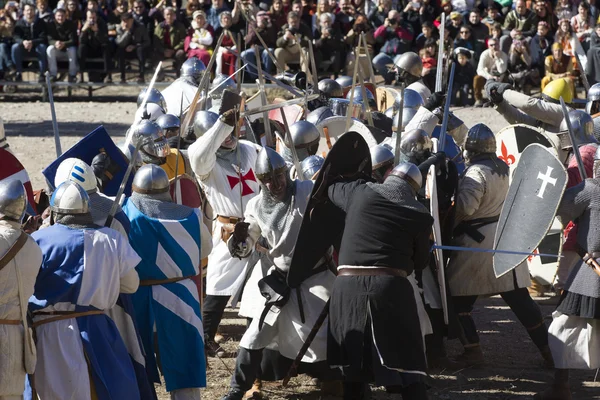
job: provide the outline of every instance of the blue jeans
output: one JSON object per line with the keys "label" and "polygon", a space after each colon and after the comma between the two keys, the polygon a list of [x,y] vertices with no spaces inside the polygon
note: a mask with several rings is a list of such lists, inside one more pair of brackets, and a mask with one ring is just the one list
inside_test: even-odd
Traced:
{"label": "blue jeans", "polygon": [[[273,74],[274,64],[268,53],[268,51],[262,47],[259,47],[259,51],[261,55],[261,59],[262,67],[263,71]],[[242,52],[241,57],[244,62],[250,62],[256,65],[257,63],[256,56],[254,48],[250,48]],[[258,77],[256,68],[248,64],[246,68],[246,73],[249,78],[253,80],[257,79]],[[269,50],[273,53],[273,48]]]}
{"label": "blue jeans", "polygon": [[26,57],[31,57],[35,56],[38,61],[40,75],[46,71],[47,67],[47,63],[46,52],[47,45],[42,43],[34,47],[29,51],[24,48],[22,44],[18,43],[12,44],[12,59],[14,63],[18,73],[22,73],[23,69],[23,59]]}
{"label": "blue jeans", "polygon": [[397,55],[393,58],[385,53],[380,53],[374,57],[372,61],[373,65],[375,69],[385,80],[385,84],[391,84],[395,77],[395,73],[389,71],[388,64],[394,64],[396,60],[401,56]]}
{"label": "blue jeans", "polygon": [[10,44],[2,42],[1,44],[0,42],[0,72],[10,68],[14,66],[13,62],[10,56]]}

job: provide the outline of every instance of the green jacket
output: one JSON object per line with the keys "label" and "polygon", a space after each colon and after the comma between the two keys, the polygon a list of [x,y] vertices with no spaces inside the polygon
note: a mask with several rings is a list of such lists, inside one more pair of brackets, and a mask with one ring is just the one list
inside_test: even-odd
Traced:
{"label": "green jacket", "polygon": [[[180,21],[175,21],[171,27],[169,32],[172,48],[174,50],[179,50],[184,48],[184,42],[187,35],[187,31],[184,25]],[[157,25],[154,31],[154,35],[153,46],[155,47],[156,51],[162,53],[165,49],[165,21]]]}

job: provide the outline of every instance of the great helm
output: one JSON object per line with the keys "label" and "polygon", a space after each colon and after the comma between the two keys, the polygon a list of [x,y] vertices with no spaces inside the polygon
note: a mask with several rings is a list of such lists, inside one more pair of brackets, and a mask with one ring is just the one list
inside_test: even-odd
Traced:
{"label": "great helm", "polygon": [[388,178],[386,180],[391,176],[395,176],[407,181],[416,193],[420,191],[422,184],[422,175],[420,171],[417,166],[411,163],[401,163],[394,168],[390,173]]}
{"label": "great helm", "polygon": [[322,80],[318,82],[318,89],[325,97],[330,98],[342,98],[344,97],[343,93],[343,89],[341,85],[337,81],[327,78]]}
{"label": "great helm", "polygon": [[181,123],[180,119],[176,116],[171,114],[164,114],[159,117],[156,121],[157,124],[162,128],[164,132],[171,129],[179,129],[181,124]]}
{"label": "great helm", "polygon": [[469,129],[465,143],[464,149],[474,154],[489,153],[496,153],[496,142],[495,135],[488,126],[480,122]]}
{"label": "great helm", "polygon": [[[597,143],[596,139],[594,135],[594,124],[593,120],[589,114],[581,110],[570,110],[568,116],[573,132],[575,139],[575,144],[577,146],[588,143]],[[568,132],[567,124],[565,118],[561,123],[559,136],[562,150],[572,148],[572,146]]]}
{"label": "great helm", "polygon": [[27,203],[27,199],[25,189],[23,185],[19,180],[15,179],[10,181],[6,180],[0,182],[0,220],[9,220],[21,223],[26,211]]}
{"label": "great helm", "polygon": [[564,99],[565,103],[571,103],[573,99],[573,91],[572,93],[570,78],[563,78],[554,80],[547,84],[542,92],[542,97],[543,99],[553,103],[559,103],[561,97]]}
{"label": "great helm", "polygon": [[[162,94],[156,88],[152,88],[148,97],[147,104],[156,104],[160,106],[163,110],[167,109],[165,100]],[[143,88],[138,96],[137,102],[137,106],[140,107],[147,92],[148,88]]]}
{"label": "great helm", "polygon": [[587,102],[585,111],[590,115],[594,115],[600,112],[600,83],[595,83],[589,90],[587,96]]}
{"label": "great helm", "polygon": [[320,170],[325,160],[320,156],[316,155],[312,155],[304,159],[301,163],[301,170],[303,175],[305,179],[313,179]]}
{"label": "great helm", "polygon": [[134,134],[134,141],[142,140],[141,150],[149,155],[160,158],[166,157],[170,152],[170,148],[167,139],[159,125],[155,122],[147,120],[143,120],[138,125]]}
{"label": "great helm", "polygon": [[205,134],[211,127],[215,125],[219,118],[219,114],[209,111],[200,110],[202,111],[198,111],[194,117],[193,127],[193,131],[196,137],[199,138]]}
{"label": "great helm", "polygon": [[195,57],[191,57],[182,64],[180,71],[180,75],[183,77],[188,77],[197,85],[199,84],[203,73],[206,69],[206,67],[202,61]]}
{"label": "great helm", "polygon": [[154,164],[146,164],[137,171],[134,177],[132,185],[132,190],[137,193],[144,194],[154,194],[165,193],[169,191],[169,181],[167,173],[160,167]]}
{"label": "great helm", "polygon": [[78,184],[88,193],[95,193],[97,190],[97,181],[92,168],[88,164],[81,160],[76,158],[67,158],[61,162],[56,171],[54,182],[54,187],[57,187],[64,182],[69,180]]}
{"label": "great helm", "polygon": [[255,165],[254,172],[257,178],[262,181],[266,179],[272,179],[276,175],[286,172],[288,168],[286,163],[282,156],[280,155],[274,150],[268,147],[263,147],[258,154]]}
{"label": "great helm", "polygon": [[52,195],[50,202],[51,211],[63,214],[85,214],[89,212],[89,197],[85,190],[78,184],[70,180],[67,180],[58,186]]}
{"label": "great helm", "polygon": [[401,76],[407,74],[412,76],[413,80],[417,80],[421,78],[423,67],[422,61],[420,57],[416,53],[412,52],[404,52],[395,63],[395,67],[397,68],[398,72]]}

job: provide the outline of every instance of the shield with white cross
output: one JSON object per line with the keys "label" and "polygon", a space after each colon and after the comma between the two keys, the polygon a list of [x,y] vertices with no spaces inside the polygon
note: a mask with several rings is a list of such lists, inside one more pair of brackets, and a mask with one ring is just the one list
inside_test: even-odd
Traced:
{"label": "shield with white cross", "polygon": [[[567,174],[563,165],[552,151],[539,144],[531,144],[523,151],[516,169],[498,221],[494,244],[494,250],[514,252],[533,253],[549,231],[566,187],[567,179]],[[527,255],[519,254],[494,253],[493,260],[494,276],[499,277],[514,269],[527,259]]]}

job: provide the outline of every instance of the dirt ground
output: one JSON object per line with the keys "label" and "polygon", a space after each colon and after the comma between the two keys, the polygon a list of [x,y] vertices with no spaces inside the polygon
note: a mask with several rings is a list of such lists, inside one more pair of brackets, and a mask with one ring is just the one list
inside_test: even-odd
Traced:
{"label": "dirt ground", "polygon": [[[499,297],[480,299],[474,313],[487,363],[480,368],[470,368],[454,373],[432,375],[430,395],[431,399],[497,400],[530,398],[536,392],[543,390],[552,377],[552,371],[541,368],[541,358],[523,328],[510,310]],[[49,104],[35,100],[36,94],[29,96],[0,98],[0,115],[4,121],[9,145],[28,171],[35,190],[45,186],[41,170],[56,158],[55,153]],[[57,93],[56,111],[63,152],[99,125],[104,125],[109,133],[117,140],[122,137],[133,118],[137,93],[134,89],[119,92],[122,97],[115,98],[110,91],[100,93],[101,97],[95,97],[93,102],[87,101],[86,92],[75,92],[77,102],[66,102],[64,93]],[[235,359],[210,359],[207,380],[208,386],[203,392],[203,399],[216,400],[226,393]],[[279,383],[265,385],[265,391],[270,399],[326,399],[334,397],[322,396],[307,377],[297,377],[292,380],[287,388],[281,388]],[[578,371],[572,373],[571,382],[574,400],[600,399],[600,382],[594,382],[596,371]],[[487,123],[495,132],[505,126],[505,121],[493,109],[456,109],[455,113],[466,122],[467,127],[479,122]],[[245,321],[237,317],[235,310],[228,310],[222,331],[229,339],[225,347],[234,350],[244,330]],[[555,304],[554,297],[537,298],[548,324]],[[459,355],[462,349],[457,341],[448,342],[448,352],[450,356]],[[379,388],[372,393],[375,399],[387,399],[392,397]],[[159,387],[160,400],[169,399],[163,387]]]}

